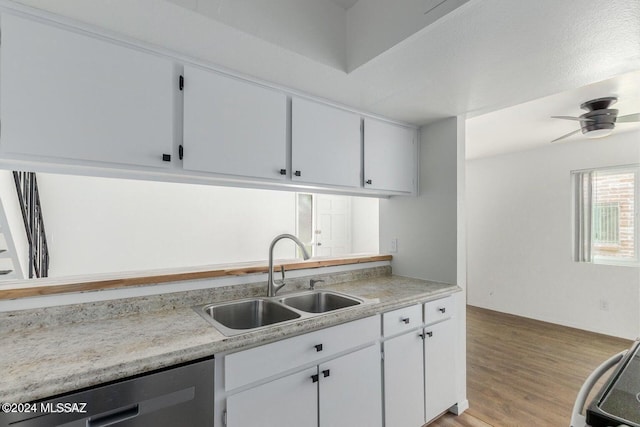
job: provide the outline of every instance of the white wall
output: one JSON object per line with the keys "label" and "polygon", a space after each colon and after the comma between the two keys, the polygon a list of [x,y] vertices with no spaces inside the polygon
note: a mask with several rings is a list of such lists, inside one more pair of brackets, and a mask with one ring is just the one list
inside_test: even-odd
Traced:
{"label": "white wall", "polygon": [[352,252],[355,253],[379,252],[379,200],[375,198],[353,197],[351,205],[352,219]]}
{"label": "white wall", "polygon": [[398,251],[394,255],[392,266],[395,274],[450,283],[457,283],[457,154],[456,146],[457,130],[457,119],[451,118],[421,128],[419,196],[415,197],[395,197],[380,201],[380,250],[385,253],[390,251],[391,238],[398,238]]}
{"label": "white wall", "polygon": [[[282,233],[295,234],[295,193],[182,184],[45,174],[37,174],[51,255],[50,277],[180,267],[267,259],[268,244],[275,235]],[[281,241],[275,249],[278,258],[295,258],[293,243]]]}
{"label": "white wall", "polygon": [[[640,162],[640,133],[634,132],[612,136],[599,140],[588,140],[556,144],[540,149],[467,161],[468,267],[468,302],[472,305],[621,337],[634,338],[640,335],[640,272],[639,268],[576,263],[572,261],[572,239],[570,170],[635,163]],[[608,301],[609,311],[600,310],[600,300]]]}
{"label": "white wall", "polygon": [[387,200],[380,200],[380,251],[389,252],[391,238],[398,238],[398,250],[393,255],[392,267],[394,274],[457,284],[462,288],[463,292],[455,294],[458,331],[456,370],[458,389],[458,411],[465,410],[468,404],[466,396],[466,276],[465,200],[464,122],[461,118],[449,118],[420,128],[419,160],[420,164],[419,193],[417,197],[393,197]]}
{"label": "white wall", "polygon": [[[47,174],[37,174],[51,256],[50,277],[208,265],[267,260],[269,243],[277,235],[283,233],[295,234],[295,192],[220,187],[200,185]],[[359,224],[352,233],[360,252],[377,252],[377,221],[371,221],[368,217],[377,216],[377,200],[360,202],[354,197],[354,204],[360,206],[356,215],[365,218],[361,222],[354,216],[351,222]],[[296,258],[293,242],[284,240],[276,246],[275,258],[288,259]]]}

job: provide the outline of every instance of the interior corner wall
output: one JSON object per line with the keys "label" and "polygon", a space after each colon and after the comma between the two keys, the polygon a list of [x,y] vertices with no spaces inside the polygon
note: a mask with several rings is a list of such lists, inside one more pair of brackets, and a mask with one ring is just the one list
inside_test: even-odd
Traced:
{"label": "interior corner wall", "polygon": [[390,253],[391,239],[397,239],[397,253],[393,253],[392,269],[395,274],[422,279],[452,283],[457,283],[457,129],[458,118],[450,118],[420,128],[419,162],[420,161],[419,193],[416,197],[399,196],[380,201],[379,210],[380,214],[380,252]]}
{"label": "interior corner wall", "polygon": [[[572,260],[572,228],[570,170],[640,163],[640,132],[629,132],[597,140],[584,140],[551,145],[539,149],[467,161],[468,304],[476,306],[615,336],[632,339],[640,335],[640,268],[577,263]],[[601,309],[601,302],[607,302],[608,310]]]}

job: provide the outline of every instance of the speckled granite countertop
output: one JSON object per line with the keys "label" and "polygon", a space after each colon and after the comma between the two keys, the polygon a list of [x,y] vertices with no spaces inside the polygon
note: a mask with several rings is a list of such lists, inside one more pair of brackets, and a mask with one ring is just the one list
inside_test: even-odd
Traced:
{"label": "speckled granite countertop", "polygon": [[366,304],[338,311],[230,337],[225,336],[189,307],[194,305],[245,297],[256,294],[246,290],[234,293],[227,289],[210,291],[207,297],[196,291],[157,297],[161,302],[149,297],[133,299],[142,301],[117,300],[106,303],[83,304],[78,307],[62,307],[49,314],[31,309],[32,320],[25,313],[0,315],[0,374],[0,402],[28,402],[220,353],[238,350],[338,324],[444,296],[461,290],[456,285],[412,279],[398,276],[369,274],[344,283],[328,283],[324,288],[372,300]]}

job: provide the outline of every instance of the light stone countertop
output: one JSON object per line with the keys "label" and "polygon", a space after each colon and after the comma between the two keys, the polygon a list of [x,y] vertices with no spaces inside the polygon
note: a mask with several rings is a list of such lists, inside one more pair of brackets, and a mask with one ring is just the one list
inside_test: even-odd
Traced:
{"label": "light stone countertop", "polygon": [[[118,311],[118,303],[110,302],[107,308],[112,310],[111,317],[103,313],[93,318],[86,315],[77,321],[78,313],[71,313],[69,322],[60,321],[61,311],[56,313],[58,320],[40,324],[35,320],[28,320],[25,313],[19,322],[6,315],[0,322],[7,322],[0,332],[0,402],[28,402],[123,378],[221,353],[235,351],[292,336],[445,296],[461,290],[459,286],[389,275],[378,276],[374,275],[346,282],[329,284],[321,288],[345,293],[370,300],[366,304],[312,317],[271,326],[252,332],[226,337],[189,307],[165,300],[166,305],[147,312],[143,309]],[[195,305],[192,295],[185,298],[187,304]],[[234,294],[226,290],[221,302]],[[235,298],[248,297],[244,289]],[[215,300],[201,299],[198,304],[206,304]],[[39,316],[39,310],[32,310],[31,316]]]}

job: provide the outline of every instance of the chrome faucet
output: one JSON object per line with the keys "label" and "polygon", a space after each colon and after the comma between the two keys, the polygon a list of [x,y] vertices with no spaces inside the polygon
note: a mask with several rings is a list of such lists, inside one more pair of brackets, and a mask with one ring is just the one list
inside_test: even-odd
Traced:
{"label": "chrome faucet", "polygon": [[276,243],[281,240],[287,238],[293,240],[300,248],[303,254],[303,258],[306,260],[310,258],[310,256],[305,248],[303,243],[296,237],[290,234],[282,234],[275,237],[271,243],[269,249],[268,281],[267,286],[267,297],[274,297],[279,289],[285,286],[284,267],[281,266],[282,279],[278,280],[273,278],[273,253]]}

